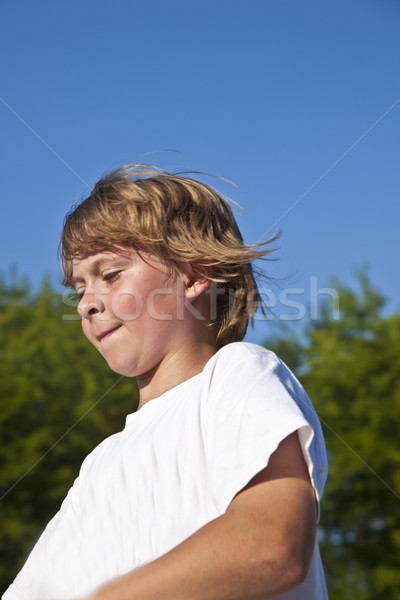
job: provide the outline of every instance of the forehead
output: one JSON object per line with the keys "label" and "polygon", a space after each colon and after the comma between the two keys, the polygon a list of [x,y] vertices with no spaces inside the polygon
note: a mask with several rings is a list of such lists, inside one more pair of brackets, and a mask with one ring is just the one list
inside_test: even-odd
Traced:
{"label": "forehead", "polygon": [[100,276],[104,270],[112,268],[125,268],[136,263],[146,264],[149,268],[164,272],[164,273],[169,271],[165,262],[145,250],[139,251],[132,249],[122,249],[117,252],[105,251],[96,252],[76,257],[72,260],[72,269],[71,286],[76,287],[77,283],[83,282],[90,277]]}
{"label": "forehead", "polygon": [[122,250],[118,252],[114,252],[106,251],[93,253],[75,257],[72,261],[72,276],[71,280],[73,286],[78,281],[89,275],[98,274],[100,270],[106,267],[129,262],[138,257],[138,253],[133,250]]}
{"label": "forehead", "polygon": [[77,256],[72,259],[72,268],[74,272],[83,268],[91,268],[93,265],[105,262],[111,262],[122,259],[129,260],[139,255],[134,249],[126,249],[115,252],[107,251],[100,251]]}

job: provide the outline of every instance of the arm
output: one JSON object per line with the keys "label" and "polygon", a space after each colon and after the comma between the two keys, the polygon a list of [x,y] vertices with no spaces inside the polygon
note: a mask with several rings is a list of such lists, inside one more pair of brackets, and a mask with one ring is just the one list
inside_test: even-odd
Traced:
{"label": "arm", "polygon": [[314,550],[317,513],[314,493],[296,432],[283,440],[271,457],[268,466],[254,477],[250,483],[235,496],[225,514],[207,524],[174,549],[158,559],[106,584],[90,596],[90,600],[242,600],[271,599],[300,584],[306,576]]}

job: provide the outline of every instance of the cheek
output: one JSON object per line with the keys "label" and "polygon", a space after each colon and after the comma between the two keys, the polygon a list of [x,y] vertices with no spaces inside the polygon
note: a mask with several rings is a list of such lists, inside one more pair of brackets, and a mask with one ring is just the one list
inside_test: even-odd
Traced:
{"label": "cheek", "polygon": [[157,321],[168,321],[172,320],[176,317],[178,304],[175,289],[166,287],[167,288],[160,288],[155,290],[148,296],[146,306],[146,311],[149,317]]}
{"label": "cheek", "polygon": [[142,295],[137,292],[125,292],[121,291],[113,295],[111,301],[111,310],[113,315],[118,319],[122,321],[132,321],[138,319],[141,315],[145,307]]}
{"label": "cheek", "polygon": [[177,299],[178,292],[175,285],[166,286],[164,280],[161,282],[157,282],[159,285],[150,282],[144,281],[141,290],[119,290],[111,297],[111,309],[114,316],[118,319],[125,322],[134,321],[141,318],[148,318],[158,321],[168,321],[173,319],[177,313],[179,302]]}
{"label": "cheek", "polygon": [[90,325],[87,319],[82,319],[81,324],[82,330],[85,336],[90,342],[94,344],[94,341],[92,336],[91,333]]}

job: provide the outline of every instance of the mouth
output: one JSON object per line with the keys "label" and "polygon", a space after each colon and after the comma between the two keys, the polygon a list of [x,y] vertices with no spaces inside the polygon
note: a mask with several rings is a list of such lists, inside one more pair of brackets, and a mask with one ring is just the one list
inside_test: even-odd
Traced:
{"label": "mouth", "polygon": [[100,333],[96,337],[99,342],[100,342],[109,337],[122,326],[120,325]]}

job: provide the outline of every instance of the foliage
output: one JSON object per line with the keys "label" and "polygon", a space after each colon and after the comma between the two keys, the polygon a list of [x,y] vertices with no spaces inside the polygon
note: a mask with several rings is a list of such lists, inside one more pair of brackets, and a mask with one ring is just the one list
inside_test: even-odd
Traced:
{"label": "foliage", "polygon": [[[338,600],[398,599],[400,595],[400,452],[398,448],[398,417],[400,410],[400,314],[385,316],[383,298],[371,285],[364,272],[359,277],[360,290],[354,291],[336,282],[340,304],[340,319],[335,321],[326,306],[319,319],[309,324],[306,334],[276,335],[267,342],[298,373],[317,409],[324,429],[330,462],[330,472],[322,505],[321,548],[331,598]],[[84,456],[105,437],[122,428],[126,415],[136,409],[137,391],[133,381],[113,374],[103,360],[84,338],[74,317],[73,299],[62,298],[45,279],[38,293],[33,293],[28,283],[15,276],[11,279],[0,278],[0,427],[2,434],[0,449],[0,588],[5,589],[15,576],[44,525],[56,511],[77,473]]]}
{"label": "foliage", "polygon": [[384,299],[371,285],[365,272],[358,274],[360,290],[356,292],[336,282],[334,286],[339,293],[340,319],[334,320],[326,305],[319,320],[309,324],[306,337],[302,341],[276,337],[268,346],[278,350],[299,375],[313,401],[322,422],[329,456],[330,470],[322,507],[321,532],[321,551],[326,571],[330,596],[336,600],[370,600],[380,598],[397,600],[400,596],[400,458],[398,424],[400,409],[400,315],[383,316]]}
{"label": "foliage", "polygon": [[133,380],[123,378],[113,373],[102,358],[83,337],[74,309],[69,306],[75,303],[53,290],[48,279],[44,280],[39,293],[33,294],[28,283],[13,276],[10,280],[0,278],[0,332],[2,343],[0,347],[0,424],[1,436],[0,459],[0,519],[0,588],[4,590],[14,578],[45,524],[57,510],[77,474],[83,458],[105,437],[123,428],[126,415],[134,410],[137,404],[137,390]]}

